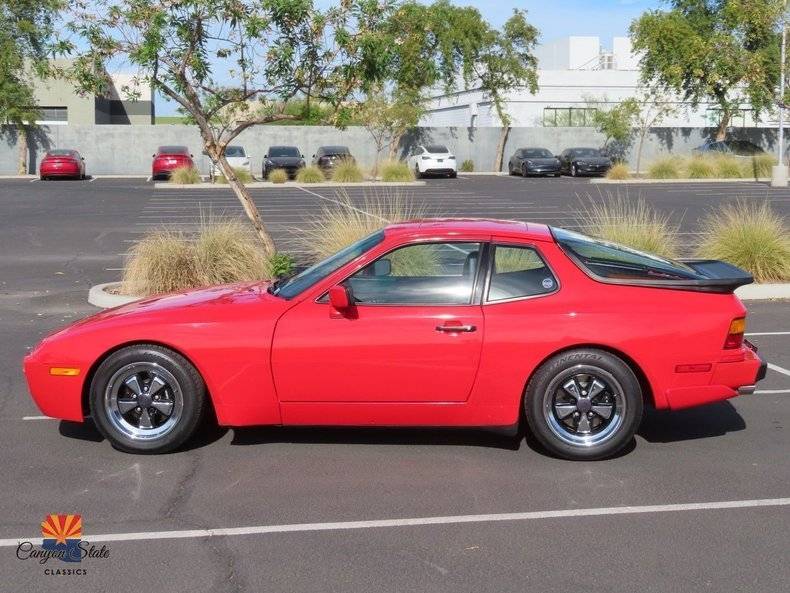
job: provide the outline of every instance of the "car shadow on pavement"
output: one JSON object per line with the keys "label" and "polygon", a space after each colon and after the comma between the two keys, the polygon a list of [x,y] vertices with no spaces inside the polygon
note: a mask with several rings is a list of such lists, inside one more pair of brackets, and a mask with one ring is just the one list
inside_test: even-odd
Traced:
{"label": "car shadow on pavement", "polygon": [[684,410],[673,411],[659,410],[647,410],[639,430],[638,434],[648,441],[654,443],[665,443],[721,436],[730,432],[740,431],[746,429],[746,423],[730,402],[724,401]]}
{"label": "car shadow on pavement", "polygon": [[404,428],[330,427],[255,427],[234,429],[233,445],[258,445],[270,443],[343,444],[398,445],[434,445],[488,447],[515,451],[519,449],[524,435],[507,429],[500,430],[444,428]]}

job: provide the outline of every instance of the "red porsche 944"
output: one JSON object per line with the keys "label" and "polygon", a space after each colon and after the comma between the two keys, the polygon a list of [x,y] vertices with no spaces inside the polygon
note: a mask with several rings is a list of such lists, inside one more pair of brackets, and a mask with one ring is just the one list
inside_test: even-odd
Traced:
{"label": "red porsche 944", "polygon": [[115,447],[128,452],[162,452],[178,447],[193,435],[203,415],[211,411],[223,426],[290,425],[513,427],[523,415],[536,438],[552,453],[569,459],[599,459],[616,453],[632,439],[646,406],[675,410],[751,393],[767,368],[744,336],[746,310],[733,291],[753,278],[725,262],[706,260],[670,261],[558,228],[509,221],[444,219],[392,224],[288,279],[221,286],[141,300],[89,317],[47,337],[25,358],[25,373],[35,402],[45,415],[80,422],[88,416]]}

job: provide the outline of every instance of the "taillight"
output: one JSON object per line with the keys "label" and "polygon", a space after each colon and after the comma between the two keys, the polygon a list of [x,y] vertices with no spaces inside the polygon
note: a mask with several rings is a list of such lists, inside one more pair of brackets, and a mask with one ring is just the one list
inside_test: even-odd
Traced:
{"label": "taillight", "polygon": [[736,349],[741,347],[743,343],[746,322],[745,318],[736,318],[731,322],[727,336],[724,345],[724,349]]}

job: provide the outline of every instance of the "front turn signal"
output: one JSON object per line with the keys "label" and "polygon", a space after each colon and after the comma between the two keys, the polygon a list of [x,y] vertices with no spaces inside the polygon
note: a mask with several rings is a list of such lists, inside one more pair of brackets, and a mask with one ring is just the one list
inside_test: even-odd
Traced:
{"label": "front turn signal", "polygon": [[78,376],[80,372],[80,368],[68,367],[51,367],[49,371],[50,375],[57,376]]}

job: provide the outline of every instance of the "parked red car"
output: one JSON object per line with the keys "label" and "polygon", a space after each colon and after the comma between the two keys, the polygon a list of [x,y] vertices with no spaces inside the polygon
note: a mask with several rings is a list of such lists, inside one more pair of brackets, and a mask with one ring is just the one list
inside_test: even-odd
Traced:
{"label": "parked red car", "polygon": [[125,451],[164,451],[179,446],[195,432],[202,415],[211,409],[221,425],[516,426],[522,412],[535,436],[553,453],[570,459],[596,459],[614,454],[632,440],[646,405],[675,410],[752,392],[767,368],[744,336],[746,310],[732,290],[752,280],[745,272],[719,261],[670,261],[545,225],[487,220],[430,220],[392,225],[361,240],[287,280],[221,286],[146,299],[97,314],[47,337],[24,361],[25,373],[35,402],[45,415],[80,422],[88,414],[112,445]]}
{"label": "parked red car", "polygon": [[40,164],[39,171],[40,180],[45,180],[60,177],[64,177],[80,179],[84,179],[86,175],[86,171],[84,159],[77,150],[69,149],[52,149],[46,153]]}
{"label": "parked red car", "polygon": [[185,167],[194,167],[193,156],[186,146],[160,146],[157,151],[153,156],[152,169],[152,178],[156,179],[169,177],[173,170]]}

